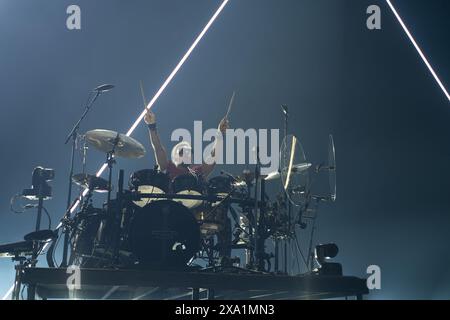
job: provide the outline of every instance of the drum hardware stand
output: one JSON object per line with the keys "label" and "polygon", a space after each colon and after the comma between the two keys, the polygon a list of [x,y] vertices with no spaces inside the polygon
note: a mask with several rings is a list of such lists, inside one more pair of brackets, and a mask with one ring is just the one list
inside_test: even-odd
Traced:
{"label": "drum hardware stand", "polygon": [[252,245],[252,252],[251,256],[250,267],[259,271],[264,271],[265,267],[265,260],[269,257],[265,251],[265,240],[267,239],[265,233],[266,224],[265,217],[265,180],[261,178],[261,164],[259,154],[259,144],[256,148],[255,182],[254,186],[255,188],[254,192],[255,198],[253,222],[253,232],[250,233],[250,241]]}
{"label": "drum hardware stand", "polygon": [[[75,152],[77,145],[78,131],[81,123],[87,115],[91,108],[94,103],[103,91],[99,90],[95,90],[95,94],[92,99],[88,99],[88,102],[82,115],[79,119],[75,124],[67,137],[66,136],[65,144],[68,144],[69,141],[72,140],[71,153],[70,167],[69,174],[69,181],[67,203],[67,209],[71,209],[72,187],[72,179],[74,172],[74,164]],[[64,226],[63,231],[64,235],[63,252],[61,266],[66,267],[67,265],[68,252],[69,238],[69,231]],[[91,95],[89,93],[89,98]]]}
{"label": "drum hardware stand", "polygon": [[112,172],[114,163],[116,162],[114,158],[114,151],[112,151],[107,153],[107,158],[106,162],[108,166],[109,171],[108,176],[108,187],[107,202],[107,206],[108,210],[109,210],[111,198],[112,178]]}
{"label": "drum hardware stand", "polygon": [[[86,140],[84,136],[83,137],[82,154],[82,174],[86,174],[86,166],[87,150],[90,148],[88,148]],[[80,187],[80,192],[82,192],[83,187]]]}
{"label": "drum hardware stand", "polygon": [[[290,236],[287,236],[284,242],[284,273],[287,274],[288,274],[288,246],[290,243]],[[290,233],[291,229],[291,215],[292,205],[290,201],[288,199],[287,203],[287,207],[288,225],[288,233]],[[288,196],[286,195],[285,195],[286,197]]]}
{"label": "drum hardware stand", "polygon": [[[288,126],[289,116],[288,107],[289,106],[286,105],[282,106],[284,117],[284,138],[287,136],[288,132]],[[288,239],[286,238],[284,242],[284,273],[287,274],[288,272],[287,266],[288,264],[287,260],[288,244]],[[291,216],[291,203],[288,198],[286,192],[284,195],[287,206],[288,220],[288,229],[290,232]]]}
{"label": "drum hardware stand", "polygon": [[117,133],[117,135],[113,142],[113,147],[111,151],[107,152],[106,164],[107,164],[109,169],[108,182],[108,188],[107,205],[109,211],[110,202],[111,198],[112,180],[112,174],[113,166],[116,162],[114,157],[115,149],[117,146],[120,140],[120,133]]}
{"label": "drum hardware stand", "polygon": [[[253,216],[251,225],[252,231],[250,234],[250,241],[252,249],[250,256],[250,268],[253,269],[257,268],[258,266],[257,256],[258,250],[257,246],[259,241],[258,236],[259,221],[258,194],[260,179],[260,173],[259,150],[259,145],[257,145],[256,150],[256,163],[255,168],[254,199]],[[254,265],[256,261],[256,266]]]}
{"label": "drum hardware stand", "polygon": [[[121,239],[121,223],[124,205],[124,193],[123,189],[124,181],[124,169],[119,170],[118,189],[117,196],[116,194],[117,204],[114,211],[115,215],[114,223],[115,221],[115,230],[117,233],[114,238],[115,242],[113,246],[113,258],[116,264],[119,264],[119,251],[119,247]],[[108,209],[109,211],[109,204]]]}
{"label": "drum hardware stand", "polygon": [[[113,147],[110,151],[106,153],[106,159],[105,163],[107,164],[109,170],[108,177],[108,185],[107,204],[106,202],[107,208],[107,216],[113,219],[115,230],[117,226],[116,223],[117,212],[114,209],[121,211],[121,203],[116,204],[116,208],[113,209],[111,205],[112,180],[113,166],[116,162],[114,155],[115,154],[115,150],[120,140],[120,133],[117,134],[113,141]],[[122,170],[119,173],[119,187],[123,194],[123,175]],[[115,242],[113,245],[113,260],[117,258],[116,251],[118,248]],[[107,254],[107,250],[105,250],[105,255]]]}
{"label": "drum hardware stand", "polygon": [[11,259],[11,260],[19,263],[15,265],[15,274],[14,287],[11,296],[12,300],[20,300],[20,293],[22,285],[22,283],[21,279],[23,271],[30,263],[30,262],[27,258],[22,256],[17,255]]}
{"label": "drum hardware stand", "polygon": [[[69,243],[70,239],[70,234],[72,226],[71,220],[70,217],[71,213],[71,209],[77,202],[82,200],[82,196],[80,196],[73,200],[73,201],[70,206],[66,209],[66,211],[64,215],[60,220],[61,227],[55,230],[55,235],[62,227],[62,230],[68,233],[68,237],[67,240]],[[52,242],[46,253],[46,259],[49,267],[52,268],[56,267],[53,261],[53,255],[55,248],[57,238],[62,235],[57,236]],[[63,266],[62,264],[59,266]]]}

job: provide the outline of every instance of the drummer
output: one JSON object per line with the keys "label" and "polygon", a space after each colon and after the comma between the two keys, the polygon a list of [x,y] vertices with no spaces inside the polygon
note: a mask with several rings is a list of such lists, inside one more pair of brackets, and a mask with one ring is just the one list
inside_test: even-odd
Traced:
{"label": "drummer", "polygon": [[[191,173],[204,179],[206,179],[213,170],[215,166],[215,162],[209,164],[205,163],[201,164],[191,164],[192,154],[192,147],[188,142],[183,141],[174,146],[171,153],[172,159],[168,158],[166,150],[162,145],[157,130],[155,114],[151,111],[147,110],[144,120],[148,127],[151,145],[154,151],[155,157],[160,170],[167,173],[171,181],[178,176]],[[224,134],[229,125],[227,118],[223,118],[219,123],[218,130],[223,134]],[[212,159],[214,159],[215,149],[213,149],[211,153]]]}

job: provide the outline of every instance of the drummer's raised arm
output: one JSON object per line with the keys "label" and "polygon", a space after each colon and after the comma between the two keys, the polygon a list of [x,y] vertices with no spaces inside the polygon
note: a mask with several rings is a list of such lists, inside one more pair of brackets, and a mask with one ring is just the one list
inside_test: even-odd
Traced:
{"label": "drummer's raised arm", "polygon": [[156,123],[156,117],[152,111],[147,110],[144,120],[148,127],[150,140],[155,156],[157,163],[161,171],[165,171],[167,169],[168,163],[167,153],[165,149],[161,144],[159,136],[157,132]]}

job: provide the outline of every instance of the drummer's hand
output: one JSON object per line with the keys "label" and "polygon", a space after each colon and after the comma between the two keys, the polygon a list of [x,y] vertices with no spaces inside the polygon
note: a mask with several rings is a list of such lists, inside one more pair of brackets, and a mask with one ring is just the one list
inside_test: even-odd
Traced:
{"label": "drummer's hand", "polygon": [[156,123],[156,117],[154,113],[150,110],[147,109],[146,113],[144,117],[144,120],[146,124],[152,124]]}
{"label": "drummer's hand", "polygon": [[225,134],[226,131],[229,127],[229,121],[226,117],[222,119],[219,124],[218,129],[222,134]]}

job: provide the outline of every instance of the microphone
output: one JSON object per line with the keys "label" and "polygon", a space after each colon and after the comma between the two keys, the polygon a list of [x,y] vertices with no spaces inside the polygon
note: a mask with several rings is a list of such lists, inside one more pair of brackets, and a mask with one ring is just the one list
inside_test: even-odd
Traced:
{"label": "microphone", "polygon": [[286,105],[281,105],[281,108],[284,114],[287,115],[289,114],[288,110],[288,106]]}
{"label": "microphone", "polygon": [[105,84],[101,85],[97,87],[92,91],[96,92],[95,91],[99,93],[101,93],[109,91],[115,87],[114,85],[108,84]]}

